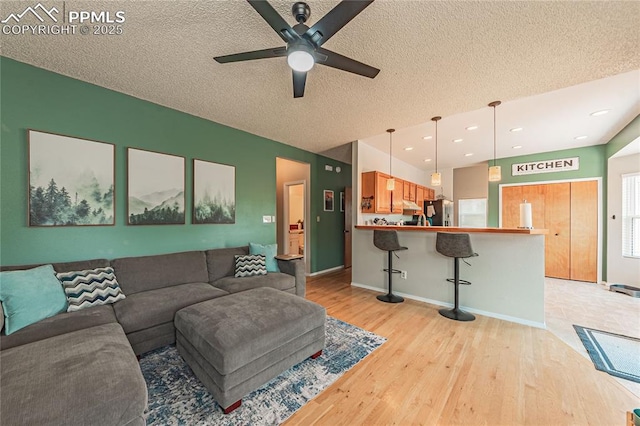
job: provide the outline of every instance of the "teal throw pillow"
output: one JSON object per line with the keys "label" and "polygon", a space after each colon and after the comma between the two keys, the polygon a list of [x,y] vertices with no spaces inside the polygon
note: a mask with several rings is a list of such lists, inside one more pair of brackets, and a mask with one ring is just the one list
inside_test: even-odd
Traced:
{"label": "teal throw pillow", "polygon": [[27,270],[10,271],[0,272],[0,297],[3,307],[5,319],[5,331],[7,335],[34,323],[67,310],[67,300],[61,283],[57,279],[52,265],[46,265]]}
{"label": "teal throw pillow", "polygon": [[278,260],[274,258],[277,254],[277,244],[264,245],[255,243],[249,243],[250,253],[252,255],[264,255],[266,260],[266,266],[267,272],[280,272],[277,261]]}

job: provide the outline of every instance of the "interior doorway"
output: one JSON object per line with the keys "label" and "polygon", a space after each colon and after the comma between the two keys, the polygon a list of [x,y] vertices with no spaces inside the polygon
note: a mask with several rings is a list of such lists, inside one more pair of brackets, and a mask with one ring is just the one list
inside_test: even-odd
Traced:
{"label": "interior doorway", "polygon": [[276,162],[276,236],[278,247],[278,254],[302,254],[305,265],[305,273],[310,275],[313,248],[312,233],[312,224],[310,218],[311,210],[310,206],[311,200],[310,195],[311,189],[311,167],[308,163],[277,157]]}
{"label": "interior doorway", "polygon": [[304,228],[305,222],[305,201],[306,185],[304,181],[298,181],[294,182],[285,182],[283,190],[284,198],[284,203],[283,207],[285,225],[282,230],[283,234],[282,238],[285,243],[284,250],[284,254],[300,255],[304,256],[305,240],[305,232]]}
{"label": "interior doorway", "polygon": [[601,275],[600,261],[601,233],[600,226],[601,220],[600,181],[596,179],[517,185],[500,185],[501,227],[514,228],[519,226],[520,204],[525,200],[532,205],[533,228],[548,229],[549,233],[545,236],[545,275],[549,277],[579,281],[598,282]]}

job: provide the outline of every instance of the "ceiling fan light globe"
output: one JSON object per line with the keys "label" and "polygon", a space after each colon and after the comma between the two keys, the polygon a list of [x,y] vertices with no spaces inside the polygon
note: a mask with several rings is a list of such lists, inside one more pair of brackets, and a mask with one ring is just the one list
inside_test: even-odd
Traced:
{"label": "ceiling fan light globe", "polygon": [[303,50],[296,50],[288,54],[287,60],[288,64],[294,71],[305,72],[309,71],[313,67],[314,63],[314,58],[310,53]]}

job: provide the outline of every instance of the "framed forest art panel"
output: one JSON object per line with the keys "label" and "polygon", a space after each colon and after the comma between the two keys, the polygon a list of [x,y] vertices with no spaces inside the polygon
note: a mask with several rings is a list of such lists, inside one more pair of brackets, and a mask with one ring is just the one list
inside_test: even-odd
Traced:
{"label": "framed forest art panel", "polygon": [[129,225],[136,225],[181,224],[185,223],[185,157],[131,148],[127,148],[128,194],[128,209],[127,214]]}
{"label": "framed forest art panel", "polygon": [[113,144],[29,129],[28,134],[28,179],[29,183],[28,206],[28,226],[104,226],[114,225],[115,199],[114,181],[115,169],[115,150]]}
{"label": "framed forest art panel", "polygon": [[193,224],[235,224],[235,168],[234,166],[193,159]]}

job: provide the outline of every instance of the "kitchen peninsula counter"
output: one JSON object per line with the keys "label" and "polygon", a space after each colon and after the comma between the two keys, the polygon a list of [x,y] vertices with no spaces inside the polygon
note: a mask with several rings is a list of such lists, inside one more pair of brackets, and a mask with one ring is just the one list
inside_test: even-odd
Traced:
{"label": "kitchen peninsula counter", "polygon": [[[436,232],[462,232],[470,234],[473,249],[480,256],[465,259],[470,265],[460,262],[460,277],[471,282],[469,286],[460,286],[460,304],[462,309],[478,314],[538,327],[545,327],[544,312],[544,279],[545,239],[546,229],[468,228],[431,226],[357,225],[352,235],[353,241],[352,285],[386,293],[387,289],[386,274],[381,270],[387,266],[387,254],[373,245],[373,230],[398,230],[400,244],[409,249],[397,252],[398,258],[394,259],[394,268],[407,272],[407,279],[401,279],[399,274],[393,274],[393,292],[405,297],[441,306],[452,306],[454,298],[454,285],[445,280],[454,276],[453,259],[442,255],[435,250]],[[425,305],[424,315],[438,315],[437,306]],[[442,317],[443,322],[451,320]]]}
{"label": "kitchen peninsula counter", "polygon": [[485,228],[470,228],[460,227],[438,226],[390,225],[356,225],[355,229],[375,229],[386,230],[409,231],[438,232],[480,233],[511,234],[538,235],[544,235],[548,234],[548,229],[531,229],[509,228],[495,228],[491,227]]}

